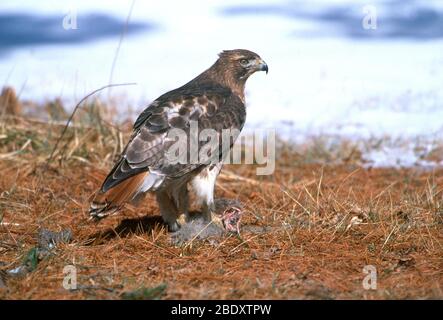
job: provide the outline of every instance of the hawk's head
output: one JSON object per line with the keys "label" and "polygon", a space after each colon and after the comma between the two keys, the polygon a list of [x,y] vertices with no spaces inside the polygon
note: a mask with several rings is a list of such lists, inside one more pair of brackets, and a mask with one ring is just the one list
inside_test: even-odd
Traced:
{"label": "hawk's head", "polygon": [[221,65],[225,68],[225,71],[229,72],[236,80],[240,81],[244,81],[251,75],[257,71],[263,71],[268,72],[268,66],[259,55],[251,51],[242,49],[236,49],[234,50],[226,50],[220,53],[217,63]]}
{"label": "hawk's head", "polygon": [[244,103],[244,89],[246,81],[249,77],[251,75],[257,71],[264,71],[268,72],[268,67],[261,57],[252,51],[241,49],[237,49],[233,50],[226,50],[220,53],[219,58],[212,66],[189,83],[201,85],[205,83],[211,83],[215,82],[227,87],[229,87]]}

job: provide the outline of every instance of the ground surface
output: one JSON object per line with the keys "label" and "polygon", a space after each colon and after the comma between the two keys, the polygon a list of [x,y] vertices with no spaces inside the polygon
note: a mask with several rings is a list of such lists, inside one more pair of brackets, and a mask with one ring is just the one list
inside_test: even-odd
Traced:
{"label": "ground surface", "polygon": [[[13,116],[3,120],[0,130],[0,299],[115,299],[128,298],[201,299],[358,299],[443,298],[443,219],[443,170],[401,169],[367,169],[349,157],[342,161],[318,163],[286,148],[279,149],[275,175],[260,177],[255,175],[255,165],[227,165],[218,181],[216,196],[240,200],[245,209],[241,234],[189,241],[180,245],[174,245],[159,216],[159,211],[152,196],[148,196],[137,208],[129,206],[118,214],[97,224],[87,219],[88,199],[99,185],[127,138],[127,126],[122,132],[94,118],[94,112],[88,112],[81,125],[75,125],[67,131],[51,161],[46,161],[64,125],[55,122],[51,126]],[[72,230],[72,240],[68,243],[61,242],[47,253],[34,255],[39,245],[38,234],[42,228],[56,232],[68,229]],[[362,283],[366,275],[362,270],[366,265],[374,265],[377,272],[377,290],[365,290]],[[77,273],[77,290],[67,290],[63,288],[64,268],[73,264]],[[10,271],[25,264],[28,271],[19,276],[13,276]]]}

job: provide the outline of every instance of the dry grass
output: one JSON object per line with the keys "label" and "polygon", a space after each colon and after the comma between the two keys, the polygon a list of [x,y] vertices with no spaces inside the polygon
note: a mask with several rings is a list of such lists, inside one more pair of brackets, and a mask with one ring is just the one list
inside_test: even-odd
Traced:
{"label": "dry grass", "polygon": [[[313,160],[317,150],[303,154],[294,153],[290,147],[280,147],[274,176],[256,177],[254,165],[232,165],[226,167],[217,184],[217,197],[238,198],[246,208],[241,236],[231,236],[211,241],[195,241],[189,246],[173,246],[161,221],[154,199],[150,196],[137,208],[129,206],[118,214],[97,224],[87,220],[88,199],[95,190],[121,150],[129,134],[129,124],[120,124],[118,130],[103,119],[101,105],[95,102],[84,107],[62,140],[52,162],[47,165],[47,159],[63,127],[63,122],[53,119],[49,123],[4,113],[0,121],[0,268],[5,271],[19,266],[30,250],[36,246],[38,229],[43,228],[55,231],[70,228],[74,234],[72,243],[58,245],[51,255],[40,261],[34,270],[23,277],[6,277],[6,288],[0,288],[0,299],[107,299],[160,297],[168,299],[361,299],[442,298],[443,270],[442,230],[443,222],[443,170],[425,171],[417,169],[363,169],[346,146],[342,161],[332,163]],[[375,265],[378,273],[378,290],[365,290],[361,284],[365,275],[362,270],[365,265]],[[63,289],[63,268],[67,265],[77,266],[78,289],[71,291]]]}

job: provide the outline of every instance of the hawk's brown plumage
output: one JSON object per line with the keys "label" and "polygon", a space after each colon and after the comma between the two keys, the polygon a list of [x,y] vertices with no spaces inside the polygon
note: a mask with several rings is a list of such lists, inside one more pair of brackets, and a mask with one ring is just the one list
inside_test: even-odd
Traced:
{"label": "hawk's brown plumage", "polygon": [[[257,54],[247,50],[231,50],[222,52],[213,66],[183,86],[164,94],[151,103],[140,115],[135,122],[132,135],[120,158],[106,178],[93,200],[90,209],[91,217],[102,218],[117,210],[126,202],[136,199],[139,194],[149,191],[156,193],[162,215],[172,231],[180,227],[176,220],[181,213],[187,214],[188,198],[187,184],[191,183],[195,188],[198,197],[208,218],[213,207],[213,191],[216,177],[220,171],[223,151],[220,143],[219,159],[212,159],[212,163],[202,162],[181,164],[171,162],[166,155],[169,147],[175,142],[168,138],[168,133],[175,128],[181,129],[189,135],[191,120],[198,121],[198,132],[211,128],[221,135],[222,129],[236,129],[241,130],[245,122],[246,112],[244,102],[244,88],[247,78],[256,71],[267,71],[267,66]],[[206,142],[199,142],[199,149],[205,146]]]}

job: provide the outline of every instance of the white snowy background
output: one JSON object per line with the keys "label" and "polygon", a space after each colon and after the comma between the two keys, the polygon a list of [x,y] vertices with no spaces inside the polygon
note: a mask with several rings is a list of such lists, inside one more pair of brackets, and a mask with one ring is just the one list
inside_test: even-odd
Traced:
{"label": "white snowy background", "polygon": [[[386,139],[391,142],[366,152],[365,158],[374,165],[393,165],[408,166],[421,164],[417,144],[426,152],[443,139],[443,1],[419,0],[294,0],[290,1],[236,0],[168,0],[158,1],[136,0],[111,79],[113,61],[132,1],[118,1],[2,0],[0,4],[0,85],[9,85],[18,89],[21,98],[42,101],[60,97],[71,106],[87,93],[109,83],[137,82],[136,86],[114,88],[106,94],[123,97],[122,112],[130,104],[139,111],[159,95],[183,84],[211,65],[223,49],[245,48],[259,53],[269,66],[269,75],[262,73],[253,76],[247,83],[248,128],[275,128],[282,136],[299,142],[308,137],[326,135],[355,140]],[[377,11],[377,29],[365,29],[362,25],[369,5]],[[64,29],[63,22],[68,17],[76,17],[77,29]]]}

